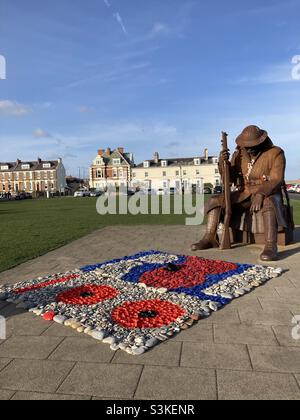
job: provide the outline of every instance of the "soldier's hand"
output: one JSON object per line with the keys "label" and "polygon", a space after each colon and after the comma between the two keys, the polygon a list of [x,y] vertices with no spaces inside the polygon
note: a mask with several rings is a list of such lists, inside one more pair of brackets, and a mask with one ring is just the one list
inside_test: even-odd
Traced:
{"label": "soldier's hand", "polygon": [[220,156],[220,160],[227,161],[225,162],[229,161],[230,157],[229,149],[226,150],[221,152]]}
{"label": "soldier's hand", "polygon": [[250,208],[251,213],[256,213],[260,211],[262,209],[263,205],[264,196],[261,194],[255,194],[253,197],[252,201],[251,210]]}

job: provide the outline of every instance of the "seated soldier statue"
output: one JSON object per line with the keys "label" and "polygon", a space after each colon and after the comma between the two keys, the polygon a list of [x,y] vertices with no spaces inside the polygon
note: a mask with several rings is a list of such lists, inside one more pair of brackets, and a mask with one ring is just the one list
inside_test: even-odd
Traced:
{"label": "seated soldier statue", "polygon": [[[235,189],[231,192],[232,212],[231,226],[245,231],[245,213],[249,213],[254,221],[258,214],[262,215],[263,232],[265,236],[265,247],[261,257],[261,261],[274,261],[278,259],[278,228],[287,228],[287,218],[285,212],[282,189],[285,185],[285,175],[286,161],[284,152],[281,148],[274,146],[267,132],[256,126],[248,126],[236,140],[237,148],[231,160],[230,167],[231,181]],[[206,206],[206,212],[208,216],[207,230],[203,239],[192,246],[192,251],[203,250],[218,247],[217,234],[218,226],[223,217],[225,204],[224,195],[211,197]],[[224,162],[230,159],[229,150],[220,153],[220,168],[221,174],[224,167]]]}

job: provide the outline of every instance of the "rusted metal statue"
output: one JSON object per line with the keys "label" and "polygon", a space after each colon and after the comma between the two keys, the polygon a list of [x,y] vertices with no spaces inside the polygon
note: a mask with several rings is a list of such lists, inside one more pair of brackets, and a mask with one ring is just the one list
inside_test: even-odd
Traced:
{"label": "rusted metal statue", "polygon": [[[245,128],[236,140],[237,148],[230,161],[230,156],[227,144],[227,134],[223,132],[222,139],[223,149],[220,156],[220,171],[222,175],[225,193],[221,195],[212,197],[206,205],[206,211],[208,218],[207,231],[202,240],[191,247],[193,251],[219,247],[223,249],[229,248],[231,242],[236,240],[236,232],[247,232],[247,242],[260,242],[254,238],[264,237],[265,248],[260,257],[264,261],[274,261],[278,259],[278,233],[283,232],[286,238],[285,243],[291,241],[292,233],[294,229],[293,218],[285,185],[285,175],[286,161],[284,152],[281,148],[274,146],[267,132],[256,126],[250,126]],[[218,241],[217,232],[220,221],[224,223],[224,229],[221,242]],[[284,206],[284,198],[288,200]],[[230,227],[230,240],[229,237],[229,225]]]}

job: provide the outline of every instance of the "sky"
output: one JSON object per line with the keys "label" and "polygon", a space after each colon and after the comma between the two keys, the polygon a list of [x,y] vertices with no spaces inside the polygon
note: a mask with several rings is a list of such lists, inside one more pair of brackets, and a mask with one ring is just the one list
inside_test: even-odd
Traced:
{"label": "sky", "polygon": [[51,159],[62,157],[68,174],[76,175],[86,173],[99,148],[123,146],[129,152],[134,152],[136,164],[151,157],[156,150],[164,158],[199,156],[207,146],[212,155],[219,153],[221,130],[229,132],[231,150],[235,148],[235,139],[245,126],[255,124],[267,130],[274,143],[284,148],[287,156],[287,179],[300,179],[300,0],[254,0],[250,2],[238,0],[126,0],[0,0],[0,56],[6,60],[6,80],[0,80],[0,161]]}

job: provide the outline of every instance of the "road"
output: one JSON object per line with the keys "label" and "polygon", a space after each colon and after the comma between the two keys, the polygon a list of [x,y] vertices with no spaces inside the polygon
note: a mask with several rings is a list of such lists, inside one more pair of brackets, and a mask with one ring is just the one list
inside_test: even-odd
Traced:
{"label": "road", "polygon": [[298,194],[290,193],[289,195],[292,200],[300,200],[300,194]]}

